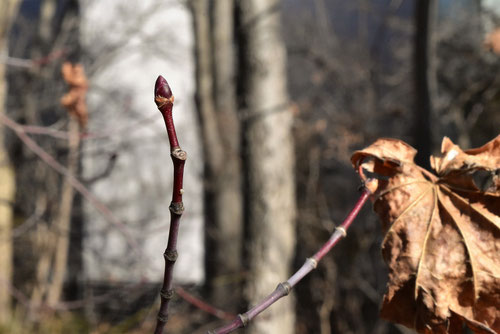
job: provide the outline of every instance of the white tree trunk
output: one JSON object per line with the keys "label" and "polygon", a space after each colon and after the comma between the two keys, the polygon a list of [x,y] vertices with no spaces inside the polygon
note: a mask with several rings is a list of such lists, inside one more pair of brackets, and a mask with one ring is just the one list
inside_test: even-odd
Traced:
{"label": "white tree trunk", "polygon": [[[275,0],[240,0],[243,45],[244,86],[244,96],[247,109],[244,133],[247,143],[247,163],[249,191],[248,205],[251,242],[249,249],[250,273],[247,294],[252,305],[274,290],[277,284],[288,279],[295,243],[294,224],[295,216],[294,172],[294,160],[292,134],[292,115],[288,105],[286,77],[286,58],[284,43],[281,37],[280,28],[279,1]],[[287,296],[257,318],[250,328],[250,333],[293,333],[295,319],[293,298]]]}

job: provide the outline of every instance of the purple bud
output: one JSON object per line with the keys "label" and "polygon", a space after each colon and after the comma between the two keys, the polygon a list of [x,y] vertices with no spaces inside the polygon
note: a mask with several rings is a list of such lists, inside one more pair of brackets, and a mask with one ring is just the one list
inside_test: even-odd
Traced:
{"label": "purple bud", "polygon": [[155,96],[170,99],[172,96],[172,92],[166,80],[160,75],[157,79],[155,85]]}

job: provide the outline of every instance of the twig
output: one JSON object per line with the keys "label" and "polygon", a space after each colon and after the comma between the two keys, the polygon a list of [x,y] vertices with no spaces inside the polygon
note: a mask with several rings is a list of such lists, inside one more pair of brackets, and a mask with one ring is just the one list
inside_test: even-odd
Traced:
{"label": "twig", "polygon": [[142,252],[136,240],[132,237],[124,224],[116,217],[114,215],[109,208],[105,205],[96,197],[92,194],[88,188],[84,186],[81,182],[53,157],[49,154],[24,132],[23,127],[2,113],[0,116],[0,122],[4,124],[9,128],[14,131],[20,140],[41,159],[48,165],[56,171],[66,177],[73,187],[100,212],[105,219],[119,230],[125,237],[129,246],[142,258]]}
{"label": "twig", "polygon": [[[154,119],[153,115],[137,120],[131,124],[118,128],[114,127],[96,132],[80,132],[79,135],[81,140],[90,140],[111,138],[112,137],[121,135],[125,133],[128,134],[139,129],[140,127],[152,122]],[[53,129],[47,126],[25,125],[17,124],[22,128],[25,133],[40,135],[44,135],[58,139],[68,140],[71,134],[67,131]]]}
{"label": "twig", "polygon": [[59,139],[68,140],[70,136],[68,131],[65,131],[53,129],[47,126],[25,125],[23,125],[19,124],[19,127],[26,133],[40,135],[44,135]]}
{"label": "twig", "polygon": [[38,66],[43,66],[48,64],[58,59],[63,57],[70,51],[66,48],[60,50],[56,50],[50,53],[43,57],[35,59],[29,59],[10,57],[5,53],[0,54],[0,62],[8,66],[17,67],[28,68],[32,68]]}
{"label": "twig", "polygon": [[[61,104],[66,108],[69,118],[68,132],[69,132],[67,169],[70,175],[76,175],[78,170],[79,153],[80,143],[80,129],[85,127],[87,123],[88,117],[86,98],[88,87],[88,81],[82,65],[65,62],[61,68],[62,74],[65,82],[69,84],[70,89],[61,99]],[[53,234],[55,237],[53,248],[55,251],[53,256],[52,273],[52,279],[47,291],[46,300],[47,304],[51,306],[56,305],[59,301],[63,292],[64,281],[67,269],[67,262],[69,254],[71,218],[74,198],[74,189],[70,182],[68,177],[65,177],[62,184],[59,211],[56,219],[51,229],[54,231],[58,229],[64,231],[62,234]]]}
{"label": "twig", "polygon": [[305,262],[300,269],[285,282],[279,283],[276,289],[264,299],[248,311],[246,313],[240,314],[230,323],[222,327],[207,332],[207,334],[227,334],[245,326],[260,313],[269,307],[281,298],[289,294],[292,288],[308,274],[317,267],[318,262],[337,244],[339,240],[347,235],[346,231],[352,223],[371,193],[365,186],[359,199],[350,213],[341,225],[337,227],[329,239],[311,258],[307,258]]}
{"label": "twig", "polygon": [[[40,255],[37,266],[37,280],[33,290],[32,301],[35,305],[41,304],[44,296],[48,305],[53,306],[58,303],[62,293],[67,266],[67,261],[69,249],[69,237],[74,195],[74,188],[69,180],[69,176],[65,176],[61,188],[60,204],[58,208],[58,212],[51,226],[46,230],[37,232],[44,241],[39,253]],[[77,119],[70,117],[69,122],[69,127],[71,136],[68,139],[68,156],[66,168],[69,175],[74,175],[77,173],[78,165],[80,140],[79,135],[79,124]]]}
{"label": "twig", "polygon": [[144,286],[144,281],[142,280],[137,283],[129,284],[130,285],[118,289],[103,293],[97,296],[90,296],[82,299],[57,303],[56,305],[52,305],[45,304],[35,305],[29,297],[27,296],[20,290],[10,283],[4,281],[0,281],[0,284],[7,285],[10,295],[19,303],[23,305],[26,310],[38,312],[42,310],[57,311],[69,311],[82,308],[90,303],[96,304],[100,304],[110,300],[109,298],[117,295],[134,293],[133,292]]}
{"label": "twig", "polygon": [[156,79],[155,90],[155,102],[164,119],[169,140],[174,170],[174,175],[172,199],[170,206],[171,220],[167,247],[164,253],[165,263],[165,270],[163,284],[160,293],[161,299],[161,303],[157,318],[157,322],[154,334],[161,334],[168,319],[168,304],[174,294],[172,287],[173,268],[178,255],[176,247],[180,220],[184,210],[182,199],[183,189],[183,176],[184,166],[187,156],[186,152],[181,149],[178,142],[172,116],[172,110],[174,99],[170,88],[166,80],[161,75]]}
{"label": "twig", "polygon": [[210,305],[196,297],[186,291],[181,287],[179,286],[175,288],[176,293],[182,298],[189,303],[193,305],[199,309],[207,313],[211,314],[220,319],[227,320],[232,320],[235,316],[234,314],[221,310],[211,305]]}

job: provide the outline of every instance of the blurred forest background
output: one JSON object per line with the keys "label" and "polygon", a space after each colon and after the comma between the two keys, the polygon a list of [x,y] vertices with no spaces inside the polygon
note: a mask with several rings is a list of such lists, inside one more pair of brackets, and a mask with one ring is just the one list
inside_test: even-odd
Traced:
{"label": "blurred forest background", "polygon": [[[381,137],[399,138],[418,148],[417,162],[428,167],[428,155],[438,153],[443,135],[465,148],[478,147],[499,134],[500,118],[500,0],[355,0],[149,0],[145,1],[49,0],[0,0],[0,333],[151,333],[154,326],[163,271],[163,253],[167,239],[172,172],[166,133],[153,100],[153,84],[160,73],[168,80],[175,97],[174,114],[181,147],[187,151],[185,211],[180,228],[179,260],[175,270],[176,296],[171,304],[167,333],[203,333],[218,326],[271,292],[323,244],[356,202],[360,183],[350,163],[350,154]],[[387,274],[378,248],[383,237],[376,218],[367,205],[344,239],[294,291],[257,318],[254,324],[240,333],[412,333],[408,329],[386,322],[377,316]]]}

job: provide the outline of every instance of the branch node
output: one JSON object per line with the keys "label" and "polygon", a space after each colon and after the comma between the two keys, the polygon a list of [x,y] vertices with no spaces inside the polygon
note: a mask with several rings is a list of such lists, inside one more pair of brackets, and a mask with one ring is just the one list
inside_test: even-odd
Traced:
{"label": "branch node", "polygon": [[250,318],[249,320],[248,315],[244,314],[238,314],[238,318],[239,318],[241,322],[243,327],[246,327],[248,325]]}
{"label": "branch node", "polygon": [[175,250],[167,250],[169,249],[165,250],[164,257],[165,259],[171,262],[175,262],[176,261],[178,256],[178,252]]}
{"label": "branch node", "polygon": [[187,153],[179,147],[175,148],[171,151],[171,156],[176,159],[180,160],[184,160],[184,162],[187,158]]}
{"label": "branch node", "polygon": [[157,317],[158,321],[162,322],[163,323],[167,323],[169,315],[168,314],[164,315],[162,315],[158,314]]}
{"label": "branch node", "polygon": [[318,261],[313,258],[309,257],[311,258],[307,258],[306,261],[310,263],[314,269],[316,269],[318,264]]}
{"label": "branch node", "polygon": [[342,235],[342,237],[346,237],[347,235],[346,229],[342,226],[339,226],[335,228],[336,231],[340,231],[340,232]]}
{"label": "branch node", "polygon": [[184,209],[183,202],[172,202],[170,206],[169,205],[169,210],[174,214],[179,215],[179,216],[183,214]]}
{"label": "branch node", "polygon": [[[165,290],[162,289],[160,292],[160,296],[165,299],[168,300],[172,299],[174,295],[174,291],[173,289]],[[166,323],[166,320],[165,321]]]}
{"label": "branch node", "polygon": [[290,283],[286,282],[283,282],[278,284],[277,289],[284,292],[284,294],[282,295],[287,296],[289,294],[292,289],[292,287]]}

